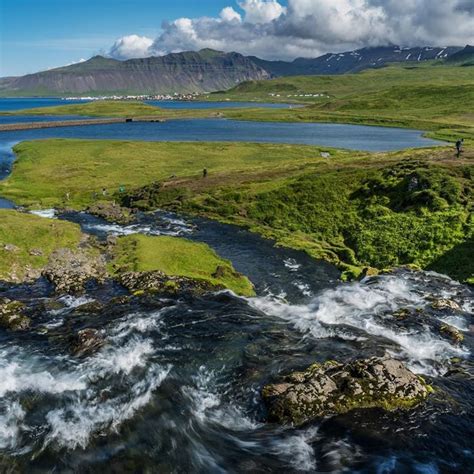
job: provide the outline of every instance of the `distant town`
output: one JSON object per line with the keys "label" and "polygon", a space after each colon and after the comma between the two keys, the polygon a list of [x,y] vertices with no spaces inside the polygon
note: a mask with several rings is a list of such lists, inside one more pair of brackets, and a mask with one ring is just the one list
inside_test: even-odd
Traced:
{"label": "distant town", "polygon": [[86,97],[82,96],[76,97],[66,97],[62,100],[75,100],[73,101],[82,100],[86,101],[103,100],[123,100],[125,101],[130,100],[151,101],[149,100],[162,101],[187,101],[196,100],[200,94],[196,93],[188,93],[184,94],[180,93],[176,93],[172,94],[168,94],[138,95],[118,95],[96,96],[92,96]]}

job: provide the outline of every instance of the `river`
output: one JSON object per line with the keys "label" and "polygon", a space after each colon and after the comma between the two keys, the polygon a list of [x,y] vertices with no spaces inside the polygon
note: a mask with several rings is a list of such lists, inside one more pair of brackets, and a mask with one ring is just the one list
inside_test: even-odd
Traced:
{"label": "river", "polygon": [[[133,472],[218,473],[311,472],[406,473],[471,472],[474,465],[472,445],[473,412],[472,377],[472,289],[439,274],[403,270],[353,283],[341,283],[335,267],[309,258],[305,253],[274,247],[271,242],[232,226],[160,212],[138,215],[134,223],[126,227],[107,223],[84,213],[57,214],[55,210],[43,210],[42,217],[72,220],[97,238],[137,232],[180,236],[207,243],[253,281],[258,296],[244,299],[225,291],[200,297],[179,296],[175,298],[147,297],[120,304],[111,299],[125,292],[115,284],[89,287],[85,295],[57,297],[43,280],[29,286],[0,285],[0,295],[20,299],[36,310],[32,330],[22,334],[0,331],[0,472]],[[260,389],[283,373],[330,359],[346,360],[388,353],[406,363],[412,370],[426,378],[437,390],[425,404],[414,410],[389,413],[378,410],[362,410],[324,419],[297,429],[266,423]],[[135,138],[141,134],[160,136],[162,123],[135,129],[133,125],[115,129],[108,126],[76,128],[77,137]],[[98,328],[107,344],[92,356],[74,357],[69,350],[71,333],[83,328]],[[11,145],[18,140],[58,135],[65,129],[2,134],[5,178],[12,162]],[[459,347],[440,335],[439,327],[444,321],[464,331],[465,341]],[[460,305],[461,311],[434,310],[431,306],[433,297],[451,298]],[[419,312],[415,319],[397,320],[392,314],[403,307]],[[199,126],[212,136],[223,121],[199,121]],[[83,310],[80,306],[95,301],[103,304],[96,310]],[[453,358],[457,359],[458,372],[453,370]]]}

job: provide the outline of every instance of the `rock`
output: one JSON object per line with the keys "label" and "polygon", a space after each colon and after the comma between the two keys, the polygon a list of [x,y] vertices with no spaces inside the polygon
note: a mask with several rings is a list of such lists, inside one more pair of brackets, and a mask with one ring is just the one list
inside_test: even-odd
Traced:
{"label": "rock", "polygon": [[97,329],[87,328],[79,331],[74,338],[72,346],[72,350],[75,356],[80,356],[89,355],[95,352],[101,348],[105,344],[105,340]]}
{"label": "rock", "polygon": [[380,270],[376,269],[378,268],[370,267],[365,267],[360,274],[357,279],[360,280],[361,280],[367,277],[371,277],[376,276],[380,274]]}
{"label": "rock", "polygon": [[29,250],[29,255],[32,256],[43,256],[43,251],[40,249],[35,249],[37,248]]}
{"label": "rock", "polygon": [[444,310],[462,311],[461,306],[460,308],[459,304],[454,301],[447,299],[435,299],[432,303],[431,305],[433,309]]}
{"label": "rock", "polygon": [[464,336],[461,331],[460,331],[456,328],[447,324],[443,324],[442,326],[441,324],[440,330],[441,334],[446,336],[455,344],[459,344],[464,340]]}
{"label": "rock", "polygon": [[4,250],[8,252],[16,253],[20,251],[20,248],[15,245],[11,244],[4,244],[3,247]]}
{"label": "rock", "polygon": [[160,271],[152,271],[148,272],[126,272],[122,273],[117,276],[117,281],[135,295],[139,295],[148,292],[161,292],[171,294],[186,292],[198,295],[213,291],[217,291],[225,289],[223,285],[215,285],[204,280],[193,279],[184,277],[169,276]]}
{"label": "rock", "polygon": [[402,363],[394,359],[373,357],[369,359],[356,360],[347,364],[331,361],[321,364],[314,364],[303,372],[296,372],[283,378],[282,382],[265,386],[262,392],[262,396],[268,408],[268,421],[288,424],[300,425],[316,418],[329,415],[345,413],[353,409],[378,407],[388,410],[414,407],[425,399],[432,390],[431,387],[405,367]]}
{"label": "rock", "polygon": [[109,201],[100,201],[88,207],[86,211],[91,214],[104,219],[111,222],[123,225],[129,224],[133,219],[130,209],[121,206],[113,202]]}
{"label": "rock", "polygon": [[76,313],[98,313],[103,310],[104,306],[103,304],[97,301],[93,301],[86,303],[75,308],[74,311]]}
{"label": "rock", "polygon": [[103,256],[93,255],[85,250],[79,249],[76,252],[69,249],[58,249],[51,254],[49,261],[42,273],[54,286],[58,293],[73,293],[82,291],[87,282],[94,279],[102,283],[106,276],[105,260]]}
{"label": "rock", "polygon": [[23,331],[29,329],[31,324],[31,319],[24,314],[25,305],[19,301],[11,300],[7,298],[0,298],[0,326],[13,331]]}

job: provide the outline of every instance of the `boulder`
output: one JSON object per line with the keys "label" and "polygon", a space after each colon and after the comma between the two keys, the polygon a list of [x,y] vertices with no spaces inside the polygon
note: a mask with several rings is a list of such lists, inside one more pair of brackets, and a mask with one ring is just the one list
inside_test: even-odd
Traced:
{"label": "boulder", "polygon": [[434,299],[431,305],[433,309],[442,310],[462,311],[462,310],[459,304],[452,300],[441,298],[443,299]]}
{"label": "boulder", "polygon": [[72,351],[74,355],[79,356],[90,355],[98,350],[105,344],[105,340],[97,329],[89,328],[78,331],[73,340],[72,347]]}
{"label": "boulder", "polygon": [[13,331],[23,331],[29,329],[31,324],[31,319],[24,314],[25,305],[19,301],[11,300],[7,298],[0,298],[0,326]]}
{"label": "boulder", "polygon": [[393,410],[414,407],[425,399],[432,390],[422,379],[411,372],[400,362],[394,359],[373,357],[369,359],[356,360],[346,364],[333,361],[329,361],[323,364],[314,364],[302,372],[295,372],[283,378],[281,382],[265,386],[261,394],[268,409],[268,420],[284,424],[300,425],[320,417],[345,413],[353,409],[372,408],[376,407],[388,410]]}
{"label": "boulder", "polygon": [[133,219],[130,209],[122,207],[114,202],[108,201],[100,201],[88,207],[86,211],[90,214],[104,219],[111,222],[123,225],[129,224]]}
{"label": "boulder", "polygon": [[442,324],[440,328],[440,331],[442,335],[447,337],[448,338],[455,344],[459,344],[464,340],[464,336],[461,331],[454,327],[447,324]]}
{"label": "boulder", "polygon": [[51,254],[49,261],[42,273],[55,287],[57,293],[72,293],[81,292],[88,281],[95,280],[102,282],[106,276],[106,269],[104,256],[94,255],[86,250],[80,249],[73,251],[69,249],[58,249]]}

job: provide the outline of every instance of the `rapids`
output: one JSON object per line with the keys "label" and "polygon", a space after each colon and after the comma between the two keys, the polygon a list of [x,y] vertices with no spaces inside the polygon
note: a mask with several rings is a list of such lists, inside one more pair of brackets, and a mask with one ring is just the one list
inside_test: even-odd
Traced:
{"label": "rapids", "polygon": [[[177,298],[145,297],[121,305],[110,300],[124,292],[113,284],[91,288],[81,297],[55,297],[44,281],[32,286],[2,286],[0,295],[21,299],[37,310],[32,329],[26,333],[0,332],[0,470],[8,472],[201,472],[383,472],[470,472],[474,462],[470,436],[473,424],[472,367],[472,290],[437,273],[400,271],[354,283],[340,283],[338,271],[328,264],[312,260],[305,253],[273,247],[272,243],[238,228],[200,219],[189,219],[162,212],[139,216],[133,226],[114,226],[84,213],[59,214],[52,210],[40,213],[46,218],[61,218],[80,223],[84,230],[100,238],[132,232],[175,235],[206,242],[254,281],[259,296],[244,299],[226,291],[195,298],[183,295]],[[267,424],[259,393],[262,386],[281,374],[319,361],[387,354],[393,354],[432,383],[437,390],[425,405],[407,412],[360,411],[321,420],[299,429]],[[98,329],[106,343],[98,352],[81,358],[70,354],[70,335],[85,327]],[[464,331],[465,341],[459,347],[440,335],[439,326],[446,321]],[[460,304],[462,312],[432,309],[432,298],[448,298]],[[401,321],[392,315],[399,309],[409,309],[415,315]],[[98,310],[80,310],[93,302],[103,304]]]}

